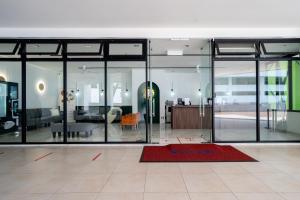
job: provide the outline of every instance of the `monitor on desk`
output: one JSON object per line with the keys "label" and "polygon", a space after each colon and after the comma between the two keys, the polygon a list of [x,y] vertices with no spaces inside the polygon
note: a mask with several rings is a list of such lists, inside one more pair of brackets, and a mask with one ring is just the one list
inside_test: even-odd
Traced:
{"label": "monitor on desk", "polygon": [[190,105],[190,98],[184,98],[184,105]]}
{"label": "monitor on desk", "polygon": [[180,105],[190,105],[190,98],[178,98],[177,100],[177,104]]}
{"label": "monitor on desk", "polygon": [[183,98],[178,98],[177,100],[177,104],[180,105],[184,105],[184,103],[182,99]]}

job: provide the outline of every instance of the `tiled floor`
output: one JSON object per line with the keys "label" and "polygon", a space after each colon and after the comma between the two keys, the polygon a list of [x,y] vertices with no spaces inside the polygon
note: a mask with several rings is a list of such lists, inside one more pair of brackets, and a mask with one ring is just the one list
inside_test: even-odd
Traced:
{"label": "tiled floor", "polygon": [[259,160],[261,162],[211,163],[138,163],[143,146],[87,146],[17,147],[0,147],[0,200],[7,200],[91,200],[172,200],[295,200],[300,199],[300,145],[257,145],[245,144],[236,146],[237,148]]}

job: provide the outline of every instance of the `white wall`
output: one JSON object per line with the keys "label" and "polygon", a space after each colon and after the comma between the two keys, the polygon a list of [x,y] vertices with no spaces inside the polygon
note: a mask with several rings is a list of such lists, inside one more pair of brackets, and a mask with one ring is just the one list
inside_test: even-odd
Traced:
{"label": "white wall", "polygon": [[[79,89],[79,96],[78,94],[76,105],[81,106],[104,106],[104,96],[99,96],[99,103],[90,103],[90,85],[98,85],[99,90],[104,89],[104,73],[102,72],[93,73],[87,72],[83,73],[75,72],[68,72],[68,91]],[[109,71],[107,76],[108,80],[108,92],[107,90],[108,95],[107,99],[108,101],[108,105],[120,106],[123,105],[131,105],[132,101],[131,99],[133,94],[132,91],[132,79],[131,73],[133,73],[130,70],[126,71]],[[116,85],[120,85],[122,92],[122,104],[113,104],[113,92]],[[126,85],[127,83],[128,96],[125,95]]]}
{"label": "white wall", "polygon": [[[160,93],[160,122],[164,124],[165,116],[165,100],[172,100],[177,103],[177,98],[190,98],[192,105],[200,105],[200,97],[198,93],[198,89],[200,88],[202,92],[202,96],[206,104],[206,98],[211,96],[210,91],[209,79],[210,80],[209,70],[200,71],[200,73],[192,72],[177,71],[175,68],[173,73],[169,70],[161,69],[152,69],[150,73],[151,73],[151,80],[159,87]],[[137,112],[137,96],[138,88],[141,84],[145,82],[145,69],[133,69],[132,74],[132,89],[135,94],[132,99],[133,112]],[[171,89],[172,83],[173,81],[173,87],[175,94],[172,98],[171,93]]]}
{"label": "white wall", "polygon": [[[59,105],[59,98],[60,92],[62,88],[62,76],[60,75],[58,70],[52,69],[45,67],[41,67],[41,64],[35,63],[27,63],[27,71],[26,69],[27,76],[26,91],[27,93],[26,98],[27,108],[57,108]],[[39,81],[43,81],[45,84],[45,93],[39,93],[36,87]],[[62,68],[62,64],[58,63],[57,65]]]}
{"label": "white wall", "polygon": [[[27,83],[26,87],[27,93],[26,100],[27,104],[27,108],[56,108],[58,105],[58,96],[59,92],[62,87],[62,81],[58,81],[63,77],[58,76],[58,71],[48,69],[37,64],[27,63]],[[6,77],[7,81],[19,83],[19,108],[21,108],[22,97],[21,68],[21,63],[17,62],[0,62],[0,75]],[[38,81],[42,81],[45,83],[46,89],[44,93],[39,93],[36,88]]]}
{"label": "white wall", "polygon": [[22,92],[21,75],[21,63],[19,62],[0,62],[0,75],[5,77],[7,82],[13,82],[18,83],[19,94],[19,107],[21,110],[22,94],[21,96]]}

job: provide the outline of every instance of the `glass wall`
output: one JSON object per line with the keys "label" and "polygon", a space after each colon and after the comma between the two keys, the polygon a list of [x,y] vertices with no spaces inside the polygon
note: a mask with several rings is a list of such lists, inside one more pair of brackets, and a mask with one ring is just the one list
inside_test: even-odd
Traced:
{"label": "glass wall", "polygon": [[26,136],[27,142],[63,142],[63,98],[62,94],[63,88],[63,66],[62,62],[27,62],[26,66]]}
{"label": "glass wall", "polygon": [[214,121],[215,131],[215,141],[256,141],[256,63],[253,61],[215,61],[214,66],[214,76],[215,80],[214,85],[215,90],[214,113],[215,117]]}
{"label": "glass wall", "polygon": [[211,141],[212,115],[211,76],[210,53],[210,45],[208,40],[193,39],[185,40],[157,39],[153,39],[151,42],[150,70],[151,90],[152,99],[151,104],[151,115],[152,129],[151,134],[153,143],[202,143]]}
{"label": "glass wall", "polygon": [[67,76],[67,114],[68,142],[104,142],[105,126],[105,101],[104,96],[105,92],[104,73],[104,62],[68,62],[67,67],[68,71]]}
{"label": "glass wall", "polygon": [[300,67],[298,61],[293,61],[289,67],[289,61],[265,61],[260,63],[260,73],[259,77],[260,83],[260,139],[263,141],[281,141],[300,140],[299,122],[300,118],[299,112],[297,112],[299,103],[298,99],[299,95],[299,75]]}
{"label": "glass wall", "polygon": [[21,62],[0,62],[0,142],[21,142],[21,116],[22,96],[22,92],[21,69]]}
{"label": "glass wall", "polygon": [[138,62],[129,61],[125,62],[108,62],[107,73],[107,110],[108,108],[107,117],[107,123],[108,141],[111,142],[146,142],[146,121],[147,117],[146,110],[146,86],[145,82],[146,78],[146,73],[145,62]]}

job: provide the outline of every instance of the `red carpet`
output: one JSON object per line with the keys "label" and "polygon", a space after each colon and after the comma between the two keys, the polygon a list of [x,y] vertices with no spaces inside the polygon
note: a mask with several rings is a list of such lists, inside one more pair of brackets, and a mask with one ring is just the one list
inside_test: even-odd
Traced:
{"label": "red carpet", "polygon": [[233,147],[229,145],[204,144],[171,144],[164,146],[146,146],[143,148],[143,152],[141,156],[140,162],[249,162],[258,161],[253,158],[245,154]]}

